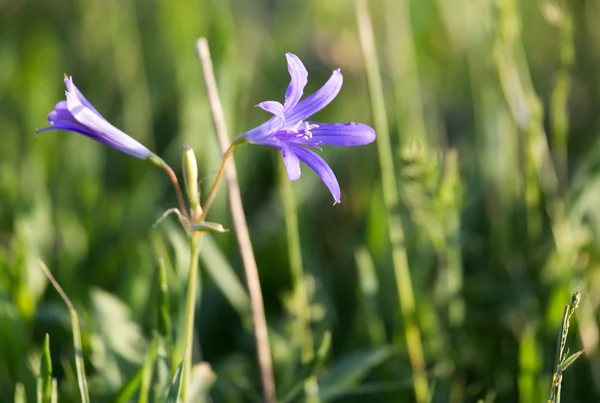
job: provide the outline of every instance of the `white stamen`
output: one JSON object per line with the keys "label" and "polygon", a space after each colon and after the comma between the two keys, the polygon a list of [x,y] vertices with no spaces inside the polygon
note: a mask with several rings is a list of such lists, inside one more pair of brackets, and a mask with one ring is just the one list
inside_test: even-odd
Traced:
{"label": "white stamen", "polygon": [[297,134],[299,128],[303,122],[304,121],[299,121],[295,126],[287,130],[288,133],[293,133]]}

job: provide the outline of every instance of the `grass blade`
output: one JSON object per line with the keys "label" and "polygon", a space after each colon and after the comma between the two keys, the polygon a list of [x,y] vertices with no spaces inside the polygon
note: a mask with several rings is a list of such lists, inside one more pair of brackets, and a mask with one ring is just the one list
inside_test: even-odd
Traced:
{"label": "grass blade", "polygon": [[82,403],[89,403],[90,401],[84,362],[82,348],[81,335],[78,317],[77,313],[68,297],[54,277],[44,262],[40,260],[39,263],[45,274],[55,289],[59,294],[67,306],[70,312],[75,353],[75,359],[79,389]]}
{"label": "grass blade", "polygon": [[50,351],[50,347],[49,336],[47,333],[44,341],[40,365],[40,373],[38,379],[38,402],[43,403],[50,403],[52,396],[52,365]]}
{"label": "grass blade", "polygon": [[356,0],[355,4],[358,27],[367,72],[367,76],[372,105],[376,131],[378,135],[376,142],[379,156],[383,194],[387,212],[389,237],[392,247],[392,257],[400,311],[402,315],[404,334],[413,373],[415,395],[418,403],[430,402],[431,398],[426,372],[426,366],[421,337],[421,333],[416,320],[416,306],[407,254],[404,244],[405,235],[402,220],[398,213],[399,201],[396,176],[394,168],[393,156],[383,92],[383,87],[380,75],[371,20],[368,12],[366,0]]}
{"label": "grass blade", "polygon": [[151,384],[153,376],[154,369],[154,365],[157,357],[159,345],[158,340],[155,338],[152,342],[146,357],[146,359],[142,368],[142,372],[140,389],[138,403],[149,403],[149,393],[151,389]]}
{"label": "grass blade", "polygon": [[178,403],[181,389],[183,366],[184,365],[186,352],[183,358],[177,368],[170,387],[167,394],[166,403]]}

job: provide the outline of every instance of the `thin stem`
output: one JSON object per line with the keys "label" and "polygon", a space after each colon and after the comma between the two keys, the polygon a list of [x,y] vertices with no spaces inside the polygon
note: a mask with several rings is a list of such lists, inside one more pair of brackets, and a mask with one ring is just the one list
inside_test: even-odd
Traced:
{"label": "thin stem", "polygon": [[[293,190],[290,181],[288,180],[283,160],[280,160],[279,167],[280,186],[282,199],[285,215],[286,231],[288,247],[289,261],[294,287],[295,312],[297,320],[297,334],[300,341],[302,364],[308,364],[314,357],[314,346],[310,324],[310,307],[308,293],[305,282],[300,240],[297,208]],[[320,402],[318,384],[315,376],[311,376],[305,380],[304,384],[305,394],[305,401],[308,403],[316,403]]]}
{"label": "thin stem", "polygon": [[176,175],[171,167],[165,164],[163,167],[169,176],[174,187],[178,201],[179,207],[182,215],[189,220],[186,206],[183,197],[179,183]]}
{"label": "thin stem", "polygon": [[[262,294],[258,272],[244,212],[234,161],[227,166],[226,172],[229,194],[230,206],[236,235],[240,249],[250,296],[255,335],[265,403],[274,403],[276,399],[276,394],[265,313],[264,311]],[[230,143],[223,111],[216,84],[208,44],[205,38],[200,38],[197,42],[197,50],[202,66],[209,101],[221,151],[225,154],[230,146]]]}
{"label": "thin stem", "polygon": [[159,157],[153,154],[148,158],[152,163],[166,171],[174,187],[179,206],[180,211],[187,221],[189,218],[187,210],[177,176],[171,167]]}
{"label": "thin stem", "polygon": [[65,303],[70,313],[72,326],[73,338],[75,353],[75,359],[79,389],[82,403],[86,403],[90,402],[87,380],[85,372],[85,366],[83,356],[83,352],[81,334],[77,312],[70,300],[49,269],[43,261],[39,259],[39,264],[48,279]]}
{"label": "thin stem", "polygon": [[228,160],[236,146],[236,144],[231,144],[227,149],[223,155],[223,158],[216,178],[203,205],[203,212],[200,216],[197,222],[203,222],[216,196],[218,189],[226,168]]}
{"label": "thin stem", "polygon": [[185,337],[185,352],[181,390],[181,401],[186,402],[187,381],[190,377],[193,357],[192,351],[193,347],[194,323],[196,305],[196,301],[198,285],[198,258],[200,247],[201,238],[201,233],[191,234],[189,238],[190,248],[190,256],[186,302]]}
{"label": "thin stem", "polygon": [[404,242],[405,237],[402,219],[398,213],[399,199],[390,138],[382,86],[375,46],[371,21],[368,13],[366,0],[356,0],[355,4],[358,27],[361,44],[365,61],[368,83],[371,96],[375,127],[378,134],[377,143],[381,173],[382,190],[387,212],[388,229],[392,251],[392,258],[400,311],[403,319],[404,335],[413,374],[413,383],[415,398],[418,403],[427,403],[431,401],[431,396],[426,371],[426,365],[420,331],[417,320],[416,306],[407,254]]}

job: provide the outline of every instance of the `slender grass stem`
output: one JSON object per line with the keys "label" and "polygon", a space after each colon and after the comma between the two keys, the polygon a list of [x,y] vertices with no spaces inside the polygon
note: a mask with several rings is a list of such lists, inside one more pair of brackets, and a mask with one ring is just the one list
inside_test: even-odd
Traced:
{"label": "slender grass stem", "polygon": [[[265,403],[274,403],[276,399],[276,394],[265,313],[259,277],[245,216],[234,161],[227,166],[226,172],[229,194],[230,205],[235,231],[240,249],[250,296],[256,343]],[[225,154],[230,146],[230,142],[223,111],[218,92],[208,45],[206,38],[200,38],[197,42],[197,51],[201,64],[214,123],[221,151]]]}
{"label": "slender grass stem", "polygon": [[181,396],[182,402],[186,402],[186,396],[188,381],[191,371],[193,356],[192,352],[193,347],[194,325],[198,285],[198,258],[202,236],[202,233],[196,233],[189,236],[190,250],[190,256],[186,302],[185,333],[185,352],[181,390]]}
{"label": "slender grass stem", "polygon": [[68,297],[49,269],[43,261],[39,259],[39,264],[50,282],[63,300],[67,306],[70,313],[72,328],[75,353],[75,359],[78,382],[82,403],[89,403],[90,399],[85,371],[85,367],[83,355],[80,326],[77,313],[73,305]]}
{"label": "slender grass stem", "polygon": [[404,241],[404,231],[401,218],[397,212],[399,204],[397,182],[394,167],[392,149],[387,122],[383,92],[373,35],[373,31],[365,0],[356,0],[355,4],[359,33],[366,67],[375,123],[375,127],[378,134],[377,145],[381,170],[382,188],[388,219],[388,227],[392,250],[392,256],[400,310],[403,319],[404,333],[413,375],[413,383],[416,401],[420,403],[430,402],[431,398],[426,372],[426,365],[423,350],[420,330],[417,323],[414,295],[411,276]]}

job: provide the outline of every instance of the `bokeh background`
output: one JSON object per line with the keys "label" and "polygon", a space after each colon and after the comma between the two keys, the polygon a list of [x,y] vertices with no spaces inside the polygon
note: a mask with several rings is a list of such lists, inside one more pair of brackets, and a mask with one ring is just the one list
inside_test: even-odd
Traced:
{"label": "bokeh background", "polygon": [[[359,121],[377,127],[379,143],[359,148],[325,149],[322,153],[337,174],[342,190],[342,203],[333,207],[331,196],[315,174],[304,166],[301,180],[288,185],[276,150],[250,146],[240,147],[235,156],[265,300],[278,394],[282,401],[414,402],[414,372],[427,379],[434,402],[541,402],[548,398],[563,310],[576,286],[581,285],[581,302],[571,326],[567,349],[587,352],[563,374],[563,402],[600,401],[600,357],[598,353],[598,310],[600,302],[600,151],[598,143],[600,96],[600,0],[368,0],[375,49],[370,47],[368,24],[360,33],[355,2],[348,0],[97,0],[0,0],[0,402],[35,401],[42,341],[47,333],[61,402],[79,401],[69,314],[37,264],[41,257],[48,265],[79,311],[90,391],[94,402],[138,401],[141,369],[159,337],[159,261],[165,261],[171,315],[176,333],[182,327],[188,253],[184,235],[173,218],[152,228],[159,215],[176,203],[168,177],[154,167],[78,135],[62,132],[34,133],[64,94],[63,73],[69,74],[85,95],[107,119],[150,148],[180,172],[182,142],[196,150],[204,195],[216,175],[220,159],[194,42],[203,35],[209,42],[231,136],[259,125],[268,116],[252,106],[264,100],[282,100],[289,79],[284,54],[292,51],[304,61],[309,72],[308,94],[324,83],[335,68],[342,68],[345,82],[339,97],[314,119],[329,122]],[[243,270],[233,231],[208,238],[202,251],[195,359],[214,382],[206,398],[215,402],[260,402],[260,384]],[[156,396],[167,386],[178,358],[158,356],[152,383]],[[224,188],[209,217],[232,228]],[[312,356],[321,345],[322,360],[313,365]],[[302,381],[310,373],[306,396]]]}

